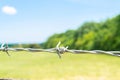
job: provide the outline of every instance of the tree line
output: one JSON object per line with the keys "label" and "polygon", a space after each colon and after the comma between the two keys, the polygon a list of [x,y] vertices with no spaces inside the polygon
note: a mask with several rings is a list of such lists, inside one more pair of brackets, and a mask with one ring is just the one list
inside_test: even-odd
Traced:
{"label": "tree line", "polygon": [[66,32],[58,34],[55,34],[49,37],[47,41],[42,44],[42,47],[45,48],[50,48],[55,47],[58,42],[61,41],[64,46],[69,46],[69,49],[75,49],[96,50],[120,50],[120,14],[112,18],[105,20],[107,21],[95,22],[87,22],[85,23],[77,29],[75,30],[67,30]]}
{"label": "tree line", "polygon": [[9,44],[9,47],[27,48],[51,48],[55,47],[58,42],[61,41],[64,46],[69,46],[69,49],[75,49],[92,50],[120,50],[120,14],[112,18],[110,18],[104,21],[98,22],[86,22],[81,26],[80,26],[75,30],[68,30],[65,32],[57,34],[55,34],[49,37],[48,40],[43,43],[39,44],[36,43],[32,44]]}
{"label": "tree line", "polygon": [[41,48],[41,45],[37,43],[30,43],[32,44],[27,43],[21,44],[23,43],[19,44],[15,43],[16,44],[12,43],[7,45],[9,46],[7,47],[16,48]]}

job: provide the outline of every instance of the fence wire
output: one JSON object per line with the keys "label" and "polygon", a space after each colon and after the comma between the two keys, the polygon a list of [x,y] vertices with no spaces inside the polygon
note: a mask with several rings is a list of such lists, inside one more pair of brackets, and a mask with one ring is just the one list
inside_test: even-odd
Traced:
{"label": "fence wire", "polygon": [[96,54],[105,54],[109,55],[116,56],[120,57],[120,51],[110,51],[96,50],[90,50],[92,51],[88,50],[77,50],[71,49],[73,50],[68,49],[68,45],[67,47],[60,47],[61,42],[58,42],[58,43],[55,48],[46,49],[42,49],[28,48],[9,48],[7,44],[2,44],[0,50],[1,51],[6,52],[9,57],[11,55],[7,52],[10,51],[24,51],[37,52],[44,52],[57,53],[58,57],[61,58],[61,54],[66,53],[64,52],[69,52],[75,54],[89,54],[87,53]]}

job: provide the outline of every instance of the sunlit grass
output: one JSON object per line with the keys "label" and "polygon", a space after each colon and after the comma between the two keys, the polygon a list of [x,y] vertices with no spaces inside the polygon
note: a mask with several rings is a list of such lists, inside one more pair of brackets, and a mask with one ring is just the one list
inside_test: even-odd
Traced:
{"label": "sunlit grass", "polygon": [[119,66],[120,68],[120,58],[112,56],[100,54],[73,54],[67,53],[62,55],[62,59],[59,59],[57,55],[58,54],[50,53],[41,53],[23,52],[10,52],[11,56],[10,57],[5,54],[2,52],[1,51],[0,58],[0,78],[13,78],[17,79],[34,80],[120,80],[119,74],[120,72]]}

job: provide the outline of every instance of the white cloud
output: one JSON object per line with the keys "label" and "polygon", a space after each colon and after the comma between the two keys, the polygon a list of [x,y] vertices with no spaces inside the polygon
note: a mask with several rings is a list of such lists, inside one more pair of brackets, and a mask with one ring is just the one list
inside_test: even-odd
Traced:
{"label": "white cloud", "polygon": [[6,14],[13,15],[14,15],[18,12],[17,11],[14,7],[10,6],[3,6],[2,8],[2,12]]}

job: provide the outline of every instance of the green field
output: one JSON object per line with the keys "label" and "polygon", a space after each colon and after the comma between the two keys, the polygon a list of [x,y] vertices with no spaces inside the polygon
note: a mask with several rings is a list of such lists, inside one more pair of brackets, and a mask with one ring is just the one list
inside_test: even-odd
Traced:
{"label": "green field", "polygon": [[73,54],[67,53],[62,55],[62,59],[59,59],[57,55],[53,53],[45,53],[33,52],[35,53],[29,52],[10,52],[11,56],[10,57],[5,54],[4,52],[0,52],[0,78],[8,78],[24,80],[120,80],[120,58],[112,56],[100,54]]}

